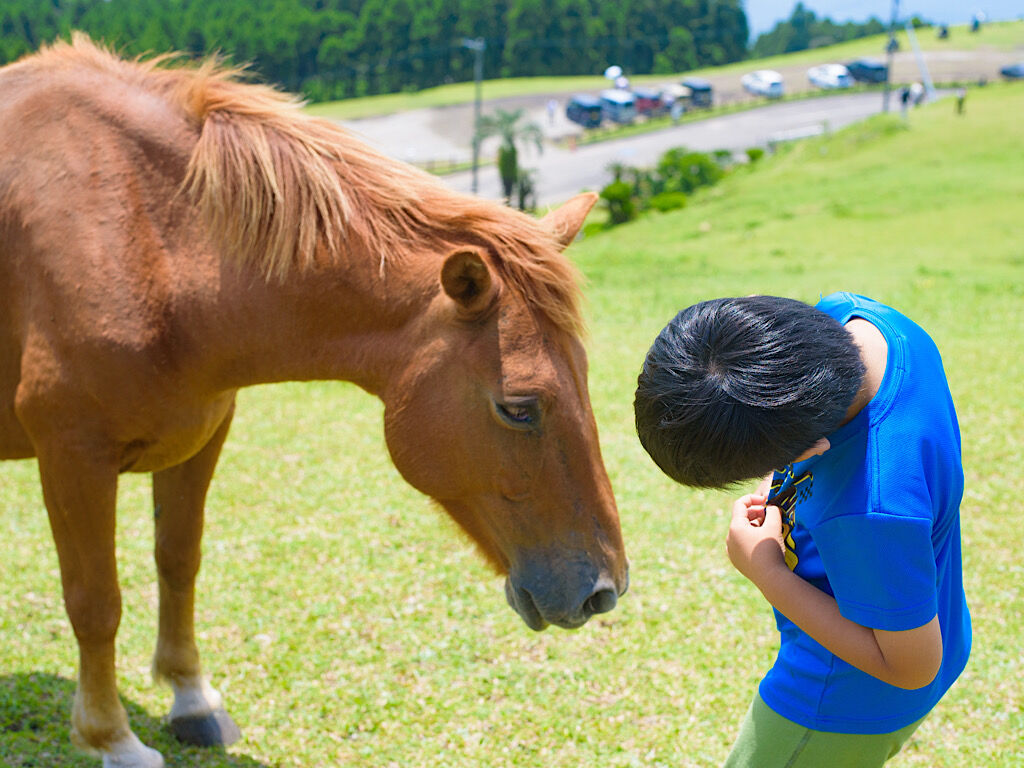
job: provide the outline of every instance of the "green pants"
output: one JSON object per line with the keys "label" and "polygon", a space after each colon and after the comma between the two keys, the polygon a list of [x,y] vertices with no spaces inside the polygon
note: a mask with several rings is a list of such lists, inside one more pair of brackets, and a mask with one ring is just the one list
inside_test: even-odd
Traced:
{"label": "green pants", "polygon": [[741,726],[739,735],[723,768],[877,768],[896,755],[923,719],[892,733],[873,735],[833,733],[808,729],[776,714],[757,694]]}

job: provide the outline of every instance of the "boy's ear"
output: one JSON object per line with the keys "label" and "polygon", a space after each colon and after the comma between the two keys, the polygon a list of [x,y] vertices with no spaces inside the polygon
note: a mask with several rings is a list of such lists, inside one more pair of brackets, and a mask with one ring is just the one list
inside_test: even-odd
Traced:
{"label": "boy's ear", "polygon": [[808,449],[798,457],[794,459],[794,463],[806,460],[814,456],[822,455],[829,450],[831,446],[829,440],[826,438],[820,438]]}

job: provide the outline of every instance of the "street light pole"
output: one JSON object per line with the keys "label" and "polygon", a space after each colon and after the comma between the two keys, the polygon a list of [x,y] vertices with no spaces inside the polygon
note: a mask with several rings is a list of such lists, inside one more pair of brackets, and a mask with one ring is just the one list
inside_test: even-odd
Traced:
{"label": "street light pole", "polygon": [[914,30],[912,21],[909,19],[905,21],[905,29],[915,55],[926,97],[930,101],[935,98],[935,90],[922,52],[918,44]]}
{"label": "street light pole", "polygon": [[481,114],[482,88],[483,60],[483,54],[486,49],[486,43],[484,38],[463,38],[462,46],[474,51],[475,55],[474,70],[475,89],[474,114],[472,145],[472,173],[471,190],[474,195],[478,190],[478,173],[480,146],[479,126]]}

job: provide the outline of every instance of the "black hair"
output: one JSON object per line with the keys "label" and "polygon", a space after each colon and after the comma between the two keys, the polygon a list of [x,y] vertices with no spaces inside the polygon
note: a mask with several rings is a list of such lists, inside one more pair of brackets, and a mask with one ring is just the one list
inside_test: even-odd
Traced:
{"label": "black hair", "polygon": [[839,426],[863,381],[865,369],[853,338],[837,320],[803,302],[781,297],[755,296],[704,301],[684,309],[661,331],[648,352],[638,380],[634,404],[637,433],[644,448],[665,473],[684,485],[715,488],[758,477],[789,463]]}

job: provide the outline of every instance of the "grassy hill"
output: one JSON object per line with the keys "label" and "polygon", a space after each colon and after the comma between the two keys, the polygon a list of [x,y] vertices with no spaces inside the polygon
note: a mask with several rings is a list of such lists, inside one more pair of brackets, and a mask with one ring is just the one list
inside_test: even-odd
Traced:
{"label": "grassy hill", "polygon": [[[672,485],[643,454],[633,431],[631,404],[636,373],[653,336],[678,309],[701,298],[765,292],[811,300],[840,288],[877,297],[906,311],[932,333],[943,354],[961,421],[967,484],[963,507],[964,563],[976,643],[968,671],[892,766],[1008,768],[1024,764],[1023,732],[1024,530],[1016,516],[1024,492],[1024,143],[1016,119],[1024,110],[1024,87],[998,85],[970,92],[965,116],[957,116],[949,99],[911,113],[909,123],[883,116],[835,135],[807,141],[734,174],[677,213],[652,216],[574,245],[571,252],[588,278],[592,396],[632,564],[632,587],[617,609],[577,632],[529,633],[505,605],[499,582],[433,506],[400,481],[384,452],[379,403],[353,386],[331,383],[291,384],[245,390],[210,496],[196,623],[207,667],[243,730],[243,740],[221,755],[176,746],[159,721],[171,698],[148,680],[156,618],[148,481],[131,475],[122,478],[118,544],[125,604],[119,643],[122,691],[140,736],[163,751],[171,765],[235,768],[326,765],[556,768],[720,765],[757,683],[777,649],[770,611],[753,587],[730,568],[723,549],[730,495],[688,491]],[[0,764],[43,767],[98,765],[70,748],[66,731],[77,655],[59,596],[59,577],[33,464],[0,463],[0,537],[4,542],[0,612]]]}
{"label": "grassy hill", "polygon": [[[975,623],[975,651],[965,676],[920,731],[898,766],[1014,766],[1024,762],[1020,639],[1024,626],[1018,607],[1024,597],[1023,536],[1006,504],[1024,493],[1019,467],[1024,466],[1024,189],[1024,140],[1014,117],[1024,111],[1024,87],[1015,84],[971,91],[964,116],[955,115],[951,99],[911,113],[907,124],[895,116],[880,116],[830,137],[806,141],[748,171],[741,171],[681,211],[650,217],[586,240],[575,252],[588,277],[593,321],[592,388],[637,577],[636,596],[648,612],[666,604],[671,615],[663,637],[631,646],[639,656],[665,654],[702,675],[716,676],[729,706],[689,701],[685,684],[678,688],[688,714],[664,717],[673,724],[695,717],[701,725],[680,740],[718,758],[738,708],[771,658],[775,644],[759,594],[729,572],[720,544],[727,525],[727,497],[683,490],[659,475],[638,446],[632,427],[633,377],[653,336],[680,308],[704,298],[764,292],[811,301],[839,289],[873,296],[902,309],[928,329],[940,347],[960,416],[967,484],[963,508],[966,583]],[[664,742],[674,765],[714,765],[676,743]],[[708,611],[730,626],[699,619]],[[657,671],[640,687],[657,684]]]}

